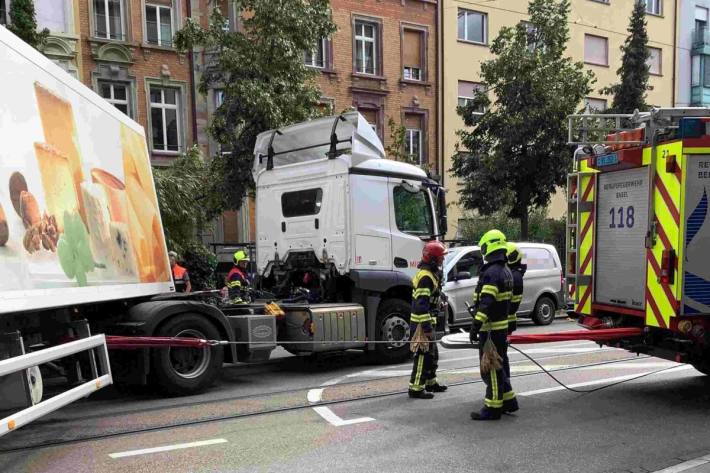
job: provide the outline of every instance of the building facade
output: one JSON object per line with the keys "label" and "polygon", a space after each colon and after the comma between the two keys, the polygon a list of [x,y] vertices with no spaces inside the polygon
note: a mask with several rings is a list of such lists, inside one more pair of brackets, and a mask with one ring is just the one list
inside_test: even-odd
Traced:
{"label": "building facade", "polygon": [[304,54],[304,61],[319,72],[318,83],[322,92],[322,106],[334,114],[354,107],[369,121],[386,146],[392,145],[393,137],[390,121],[405,128],[404,151],[414,163],[429,169],[433,176],[441,172],[439,158],[437,104],[438,71],[437,50],[437,26],[439,7],[437,0],[331,0],[332,18],[338,29],[331,38],[324,38],[314,49]]}
{"label": "building facade", "polygon": [[682,0],[679,5],[677,35],[678,52],[677,59],[676,105],[680,107],[693,106],[710,106],[710,34],[708,28],[710,5],[710,0]]}
{"label": "building facade", "polygon": [[[447,171],[443,185],[448,189],[449,213],[449,238],[456,238],[460,220],[466,215],[456,203],[458,199],[458,181],[449,172],[457,142],[456,131],[463,127],[463,122],[456,112],[456,106],[472,96],[474,90],[483,86],[480,76],[480,63],[491,57],[489,46],[502,26],[513,26],[528,19],[527,2],[518,0],[497,0],[493,2],[474,0],[443,0],[442,5],[442,80],[441,95],[444,167]],[[634,0],[572,0],[569,22],[570,37],[567,52],[575,61],[582,61],[595,75],[597,80],[593,92],[584,100],[592,110],[604,110],[612,99],[599,94],[600,89],[618,81],[616,72],[621,63],[622,54],[620,48],[628,35],[627,28]],[[651,56],[649,62],[651,75],[649,85],[654,88],[648,92],[648,104],[660,106],[672,106],[674,99],[674,27],[676,23],[675,0],[647,0],[647,26]],[[549,207],[549,215],[557,219],[564,214],[566,206],[563,192],[558,192]]]}

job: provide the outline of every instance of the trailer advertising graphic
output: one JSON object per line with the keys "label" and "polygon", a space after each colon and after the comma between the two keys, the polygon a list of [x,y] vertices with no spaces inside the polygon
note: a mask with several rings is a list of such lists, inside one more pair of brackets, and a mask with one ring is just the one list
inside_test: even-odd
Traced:
{"label": "trailer advertising graphic", "polygon": [[98,292],[97,287],[162,283],[163,288],[171,279],[159,210],[143,130],[82,85],[62,73],[56,76],[52,66],[23,56],[3,44],[0,50],[2,88],[0,92],[0,133],[2,145],[0,149],[0,299],[12,299],[30,295],[34,290],[40,296],[75,294],[83,288]]}
{"label": "trailer advertising graphic", "polygon": [[683,313],[688,315],[702,313],[710,313],[710,252],[708,252],[708,243],[710,239],[710,225],[707,225],[708,203],[707,193],[710,188],[710,156],[704,155],[687,155],[685,213],[686,229],[685,233]]}

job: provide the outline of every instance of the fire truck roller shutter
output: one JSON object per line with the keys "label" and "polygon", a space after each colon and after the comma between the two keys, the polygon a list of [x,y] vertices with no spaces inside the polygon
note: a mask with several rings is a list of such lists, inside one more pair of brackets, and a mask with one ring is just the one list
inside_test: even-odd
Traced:
{"label": "fire truck roller shutter", "polygon": [[598,178],[597,225],[597,235],[595,249],[595,302],[620,306],[640,310],[645,308],[646,271],[646,251],[644,239],[647,231],[649,188],[648,182],[649,178],[647,167],[631,169],[600,174]]}

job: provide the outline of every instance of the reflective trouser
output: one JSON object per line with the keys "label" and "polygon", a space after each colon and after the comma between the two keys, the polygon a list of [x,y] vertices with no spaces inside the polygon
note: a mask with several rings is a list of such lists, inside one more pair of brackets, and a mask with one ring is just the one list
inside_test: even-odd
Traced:
{"label": "reflective trouser", "polygon": [[436,373],[438,366],[438,349],[436,343],[430,343],[429,348],[426,352],[419,350],[414,354],[413,370],[410,378],[409,389],[413,391],[421,391],[427,386],[431,386],[437,384]]}
{"label": "reflective trouser", "polygon": [[503,407],[504,400],[511,400],[516,397],[512,389],[509,378],[510,369],[507,354],[507,329],[505,330],[496,330],[488,332],[480,332],[479,337],[479,361],[484,353],[484,346],[489,337],[490,337],[503,361],[501,369],[497,370],[492,370],[488,373],[481,375],[483,380],[486,385],[486,390],[484,402],[484,408],[495,413],[500,413]]}

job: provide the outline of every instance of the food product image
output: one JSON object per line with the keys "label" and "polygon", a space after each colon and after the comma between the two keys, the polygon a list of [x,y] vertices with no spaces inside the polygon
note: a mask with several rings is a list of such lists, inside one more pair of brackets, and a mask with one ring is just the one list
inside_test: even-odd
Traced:
{"label": "food product image", "polygon": [[63,231],[64,226],[63,217],[65,213],[73,213],[78,211],[79,205],[72,178],[70,165],[67,157],[52,146],[42,143],[35,143],[34,146],[43,186],[48,214],[56,216],[59,232]]}
{"label": "food product image", "polygon": [[150,161],[147,152],[145,138],[125,125],[121,124],[121,141],[124,169],[124,173],[127,179],[131,176],[135,177],[143,190],[151,197],[151,202],[156,202],[157,198],[153,190],[153,183],[150,166]]}
{"label": "food product image", "polygon": [[151,250],[152,246],[152,232],[146,235],[135,211],[129,214],[129,232],[135,255],[141,282],[151,282],[155,281],[153,262],[153,254]]}
{"label": "food product image", "polygon": [[128,203],[124,183],[114,175],[102,169],[95,168],[91,170],[92,182],[100,185],[104,188],[107,198],[111,221],[128,223]]}
{"label": "food product image", "polygon": [[9,228],[6,216],[3,208],[0,204],[0,247],[5,246],[8,241],[9,237]]}
{"label": "food product image", "polygon": [[28,189],[24,176],[18,172],[14,172],[11,176],[9,182],[9,186],[10,198],[17,215],[21,217],[20,200],[20,195],[23,191],[27,191]]}
{"label": "food product image", "polygon": [[[78,138],[73,109],[71,103],[41,84],[35,82],[35,93],[45,138],[45,142],[53,147],[66,157],[70,168],[74,189],[74,193],[79,205],[78,209],[84,221],[85,217],[80,187],[84,179]],[[63,220],[63,212],[56,215],[59,220]]]}
{"label": "food product image", "polygon": [[26,228],[30,227],[38,223],[41,219],[41,214],[38,203],[33,195],[27,191],[22,191],[20,195],[20,215]]}
{"label": "food product image", "polygon": [[87,224],[93,253],[101,262],[105,261],[109,255],[110,233],[110,218],[107,200],[105,191],[103,187],[97,184],[89,183],[82,183],[82,188],[83,200],[85,205]]}
{"label": "food product image", "polygon": [[64,212],[63,220],[65,224],[65,229],[59,240],[57,247],[57,252],[62,270],[69,279],[76,279],[79,286],[82,287],[87,285],[87,273],[94,271],[95,265],[89,242],[88,234],[79,214],[75,213]]}
{"label": "food product image", "polygon": [[165,251],[165,241],[162,229],[157,214],[153,219],[152,227],[153,241],[153,260],[155,268],[155,274],[157,281],[171,281],[172,276],[169,267],[169,263]]}
{"label": "food product image", "polygon": [[127,224],[119,222],[112,222],[109,224],[110,236],[110,242],[109,249],[111,262],[115,269],[121,273],[132,276],[136,276],[138,272],[135,256],[131,242]]}
{"label": "food product image", "polygon": [[41,250],[43,248],[48,251],[56,252],[59,238],[59,233],[57,229],[57,224],[54,216],[50,216],[45,213],[38,222],[30,226],[28,226],[23,240],[23,245],[27,252],[31,254]]}

